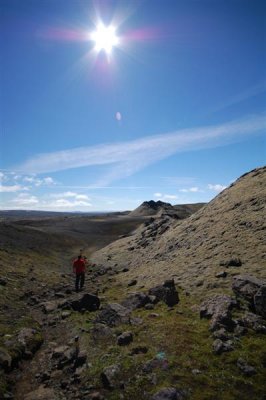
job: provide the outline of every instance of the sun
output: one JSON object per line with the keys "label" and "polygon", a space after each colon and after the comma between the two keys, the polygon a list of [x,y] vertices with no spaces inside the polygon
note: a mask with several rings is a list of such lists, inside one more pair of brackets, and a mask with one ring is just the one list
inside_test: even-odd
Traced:
{"label": "sun", "polygon": [[95,31],[90,34],[90,39],[95,42],[95,49],[98,53],[102,50],[106,52],[107,54],[111,54],[113,47],[117,46],[119,42],[119,40],[116,34],[116,29],[114,26],[110,25],[111,26],[106,26],[101,23],[97,27]]}

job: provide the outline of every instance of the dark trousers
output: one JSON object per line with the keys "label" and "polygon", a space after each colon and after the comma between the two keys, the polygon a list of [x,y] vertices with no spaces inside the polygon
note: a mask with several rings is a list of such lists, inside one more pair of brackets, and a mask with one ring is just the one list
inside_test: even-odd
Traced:
{"label": "dark trousers", "polygon": [[83,272],[79,273],[77,273],[76,276],[75,286],[76,290],[77,291],[83,288],[85,280],[85,273]]}

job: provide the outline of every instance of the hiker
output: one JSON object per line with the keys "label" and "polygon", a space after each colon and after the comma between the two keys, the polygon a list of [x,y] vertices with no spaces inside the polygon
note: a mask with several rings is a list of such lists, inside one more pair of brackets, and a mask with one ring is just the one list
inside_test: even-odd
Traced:
{"label": "hiker", "polygon": [[77,259],[74,260],[73,265],[73,271],[76,275],[75,286],[76,292],[77,292],[83,288],[85,280],[86,259],[87,258],[83,258],[82,255],[79,255]]}

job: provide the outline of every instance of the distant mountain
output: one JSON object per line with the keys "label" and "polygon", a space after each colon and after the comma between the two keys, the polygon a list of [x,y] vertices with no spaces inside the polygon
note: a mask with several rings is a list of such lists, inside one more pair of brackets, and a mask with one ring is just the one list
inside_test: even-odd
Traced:
{"label": "distant mountain", "polygon": [[[187,288],[204,291],[221,286],[230,286],[232,275],[238,273],[253,273],[257,276],[266,278],[266,247],[265,243],[266,187],[266,167],[254,170],[244,175],[205,206],[188,218],[180,221],[164,217],[156,219],[138,229],[133,236],[115,242],[94,254],[94,261],[113,268],[127,267],[129,271],[125,279],[141,279],[141,285],[156,283],[172,277]],[[240,259],[240,265],[226,270],[226,278],[218,280],[215,275],[224,270],[225,266],[233,259]],[[157,211],[164,205],[160,204]],[[141,206],[140,210],[147,209]]]}

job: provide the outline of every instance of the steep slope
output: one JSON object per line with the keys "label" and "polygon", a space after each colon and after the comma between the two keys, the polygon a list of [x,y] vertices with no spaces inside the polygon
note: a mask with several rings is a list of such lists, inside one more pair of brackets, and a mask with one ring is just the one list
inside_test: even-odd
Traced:
{"label": "steep slope", "polygon": [[[186,289],[204,291],[219,287],[229,287],[231,283],[231,276],[237,273],[251,273],[257,276],[266,277],[265,240],[265,227],[266,167],[256,169],[242,176],[207,205],[182,222],[177,221],[165,222],[165,219],[152,222],[137,230],[133,237],[120,240],[94,254],[94,261],[118,269],[125,266],[130,270],[121,276],[122,282],[134,278],[138,280],[140,285],[147,287],[164,279],[174,277],[176,282],[182,284]],[[225,269],[225,265],[235,258],[240,258],[240,266],[233,266],[226,269],[227,276],[221,280],[215,275]]]}

